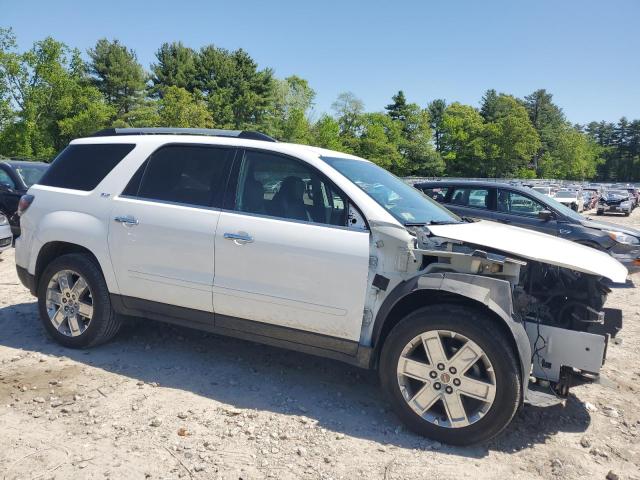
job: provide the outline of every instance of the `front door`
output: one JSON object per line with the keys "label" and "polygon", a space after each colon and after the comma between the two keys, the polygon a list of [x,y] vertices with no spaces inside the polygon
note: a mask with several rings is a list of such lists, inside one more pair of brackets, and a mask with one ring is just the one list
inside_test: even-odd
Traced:
{"label": "front door", "polygon": [[271,336],[284,336],[294,342],[298,331],[357,341],[360,335],[367,282],[369,251],[369,231],[347,228],[349,201],[324,175],[302,161],[273,153],[247,150],[237,164],[235,185],[229,187],[233,192],[231,211],[221,212],[215,240],[216,262],[214,285],[215,326],[243,329],[247,324],[238,319],[253,320],[263,331],[267,324]]}
{"label": "front door", "polygon": [[[120,291],[127,306],[140,308],[140,299],[160,304],[165,304],[208,312],[213,312],[212,293],[214,266],[214,238],[233,149],[204,146],[171,145],[160,148],[142,165],[122,194],[114,198],[109,231],[109,247]],[[163,307],[146,302],[144,307],[151,310]]]}
{"label": "front door", "polygon": [[539,218],[539,212],[548,210],[548,208],[533,198],[520,192],[504,189],[498,189],[497,207],[495,215],[496,220],[500,222],[549,234],[558,235],[558,221],[554,218],[547,220]]}

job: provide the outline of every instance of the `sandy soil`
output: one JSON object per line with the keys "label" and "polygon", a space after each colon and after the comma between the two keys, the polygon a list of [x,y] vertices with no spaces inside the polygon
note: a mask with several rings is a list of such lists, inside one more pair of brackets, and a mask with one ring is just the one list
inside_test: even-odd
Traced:
{"label": "sandy soil", "polygon": [[[607,305],[625,309],[625,324],[618,344],[610,344],[604,374],[614,382],[613,386],[588,385],[575,388],[565,405],[544,409],[524,406],[506,433],[488,444],[467,448],[452,448],[414,435],[403,428],[380,395],[375,374],[332,361],[152,322],[143,322],[126,327],[112,343],[86,352],[62,348],[48,339],[37,317],[35,299],[21,286],[15,274],[13,250],[0,254],[0,479],[144,479],[148,478],[243,479],[270,478],[297,479],[428,479],[551,478],[640,479],[640,298],[631,281],[611,294]],[[608,220],[640,226],[640,208],[629,218],[608,216]]]}

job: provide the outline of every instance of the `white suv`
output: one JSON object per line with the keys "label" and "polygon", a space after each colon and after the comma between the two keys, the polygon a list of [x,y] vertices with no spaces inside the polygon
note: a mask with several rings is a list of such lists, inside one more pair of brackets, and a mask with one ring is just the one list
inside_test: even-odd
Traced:
{"label": "white suv", "polygon": [[602,311],[608,290],[603,281],[625,282],[627,270],[606,253],[547,235],[486,221],[471,222],[460,218],[369,161],[346,154],[307,146],[279,143],[257,132],[174,129],[112,129],[72,142],[55,160],[46,174],[20,201],[21,234],[16,243],[16,264],[21,281],[38,297],[40,315],[47,332],[64,346],[84,348],[105,342],[117,333],[123,315],[145,317],[306,352],[378,370],[382,385],[400,418],[414,431],[451,444],[469,444],[491,438],[505,428],[523,402],[542,404],[566,395],[572,382],[596,379],[604,358],[608,338],[622,326],[619,311]]}

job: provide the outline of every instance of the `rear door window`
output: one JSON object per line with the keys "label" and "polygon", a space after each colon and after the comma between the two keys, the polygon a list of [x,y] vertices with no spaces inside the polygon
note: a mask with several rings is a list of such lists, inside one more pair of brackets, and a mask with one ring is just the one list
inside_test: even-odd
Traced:
{"label": "rear door window", "polygon": [[170,145],[161,148],[152,154],[134,175],[124,191],[123,195],[152,200],[204,207],[221,207],[224,191],[233,154],[233,149],[204,146]]}
{"label": "rear door window", "polygon": [[451,196],[450,204],[459,206],[486,209],[491,209],[492,197],[492,189],[486,188],[454,187]]}
{"label": "rear door window", "polygon": [[87,191],[93,190],[111,171],[135,146],[134,144],[73,144],[64,149],[56,158],[38,183],[41,185]]}

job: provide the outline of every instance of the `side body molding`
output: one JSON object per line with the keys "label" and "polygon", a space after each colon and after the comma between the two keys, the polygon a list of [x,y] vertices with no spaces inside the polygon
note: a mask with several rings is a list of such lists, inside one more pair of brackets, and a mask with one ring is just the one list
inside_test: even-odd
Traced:
{"label": "side body molding", "polygon": [[524,324],[513,319],[512,297],[510,283],[505,280],[477,275],[447,272],[425,274],[414,278],[400,284],[390,293],[381,306],[376,317],[372,335],[372,343],[374,348],[378,348],[378,341],[388,315],[396,304],[406,296],[418,290],[430,290],[449,293],[464,297],[483,305],[501,319],[510,332],[516,347],[521,367],[523,392],[526,392],[531,366],[531,348]]}

